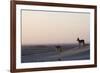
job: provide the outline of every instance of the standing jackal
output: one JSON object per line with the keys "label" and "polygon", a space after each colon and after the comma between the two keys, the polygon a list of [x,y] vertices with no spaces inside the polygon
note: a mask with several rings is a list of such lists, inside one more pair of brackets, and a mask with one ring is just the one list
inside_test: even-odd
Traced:
{"label": "standing jackal", "polygon": [[82,38],[81,41],[78,36],[77,40],[79,44],[79,48],[81,45],[85,46],[85,42]]}

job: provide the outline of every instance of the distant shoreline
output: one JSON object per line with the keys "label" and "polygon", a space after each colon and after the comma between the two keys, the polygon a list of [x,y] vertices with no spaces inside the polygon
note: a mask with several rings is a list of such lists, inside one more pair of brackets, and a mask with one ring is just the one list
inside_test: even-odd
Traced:
{"label": "distant shoreline", "polygon": [[[73,44],[70,43],[68,44],[39,44],[33,45],[35,44],[31,45],[33,44],[29,45],[20,45],[23,46],[52,46],[61,45],[59,46],[68,45],[78,45],[78,43],[71,43]],[[85,45],[90,45],[90,43],[86,43]]]}

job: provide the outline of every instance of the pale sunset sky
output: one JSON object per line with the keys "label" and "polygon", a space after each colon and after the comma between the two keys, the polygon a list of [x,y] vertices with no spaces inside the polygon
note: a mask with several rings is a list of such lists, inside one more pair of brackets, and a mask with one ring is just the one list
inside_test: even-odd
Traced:
{"label": "pale sunset sky", "polygon": [[88,13],[81,13],[65,12],[60,12],[44,11],[34,11],[22,10],[22,34],[21,32],[22,36],[21,35],[22,39],[22,45],[34,45],[55,44],[64,44],[77,43],[77,37],[81,38],[79,39],[84,39],[86,43],[89,43],[90,39],[90,14]]}

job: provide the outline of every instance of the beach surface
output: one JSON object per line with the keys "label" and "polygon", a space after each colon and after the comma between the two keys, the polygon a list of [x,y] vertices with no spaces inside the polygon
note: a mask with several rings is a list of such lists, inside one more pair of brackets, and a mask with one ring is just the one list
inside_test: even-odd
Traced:
{"label": "beach surface", "polygon": [[86,60],[90,59],[90,49],[89,45],[79,47],[78,45],[74,45],[70,44],[72,45],[62,45],[62,50],[63,48],[62,52],[59,53],[55,47],[54,46],[56,45],[43,45],[37,46],[39,45],[35,46],[22,46],[21,55],[21,62],[23,63],[38,62],[42,62],[57,61],[65,61],[80,60]]}

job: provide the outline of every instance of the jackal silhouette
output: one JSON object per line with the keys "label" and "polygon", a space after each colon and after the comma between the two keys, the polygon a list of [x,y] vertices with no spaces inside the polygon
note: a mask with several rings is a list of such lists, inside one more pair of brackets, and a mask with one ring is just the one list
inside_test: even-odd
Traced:
{"label": "jackal silhouette", "polygon": [[81,41],[78,36],[77,40],[79,44],[79,47],[84,46],[85,46],[85,40],[81,39]]}

